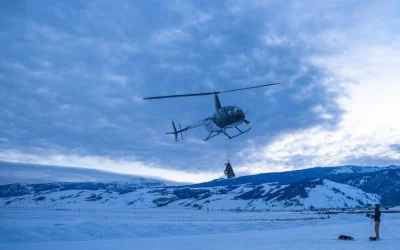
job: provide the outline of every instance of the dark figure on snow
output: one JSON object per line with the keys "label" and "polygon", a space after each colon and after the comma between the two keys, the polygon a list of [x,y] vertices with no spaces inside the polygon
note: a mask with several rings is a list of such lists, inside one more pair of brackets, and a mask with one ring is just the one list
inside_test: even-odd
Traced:
{"label": "dark figure on snow", "polygon": [[337,238],[341,240],[353,240],[354,238],[350,236],[345,235],[341,235]]}
{"label": "dark figure on snow", "polygon": [[380,205],[378,204],[376,204],[375,208],[375,212],[373,217],[375,222],[375,229],[376,239],[379,240],[380,238],[379,231],[381,216]]}
{"label": "dark figure on snow", "polygon": [[375,211],[373,215],[371,214],[367,214],[367,216],[373,219],[374,219],[375,225],[375,237],[370,237],[370,240],[379,240],[380,238],[379,232],[381,217],[380,205],[378,204],[376,204],[375,207]]}
{"label": "dark figure on snow", "polygon": [[233,171],[232,165],[231,167],[229,160],[227,163],[225,163],[226,168],[224,172],[224,173],[227,178],[231,178],[235,177],[235,173]]}

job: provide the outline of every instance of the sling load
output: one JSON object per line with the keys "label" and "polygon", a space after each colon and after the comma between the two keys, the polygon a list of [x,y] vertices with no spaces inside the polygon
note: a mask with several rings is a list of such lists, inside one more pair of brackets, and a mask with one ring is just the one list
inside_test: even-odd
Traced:
{"label": "sling load", "polygon": [[225,162],[226,169],[225,167],[224,173],[227,179],[232,178],[236,177],[235,176],[235,174],[231,165],[229,161],[226,164]]}
{"label": "sling load", "polygon": [[229,160],[229,156],[227,140],[225,137],[225,145],[227,161],[224,165],[226,166],[225,171],[224,169],[224,173],[227,179],[234,178],[235,176],[235,174]]}

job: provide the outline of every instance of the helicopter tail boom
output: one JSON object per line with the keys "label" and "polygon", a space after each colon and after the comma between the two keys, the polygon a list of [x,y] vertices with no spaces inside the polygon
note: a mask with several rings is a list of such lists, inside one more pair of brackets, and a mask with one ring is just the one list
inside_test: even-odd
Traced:
{"label": "helicopter tail boom", "polygon": [[[177,127],[176,127],[174,122],[172,120],[172,124],[173,130],[172,132],[168,132],[165,134],[173,134],[175,137],[175,142],[179,141],[184,139],[183,134],[183,132],[187,131],[194,128],[201,126],[205,125],[203,124],[210,118],[207,118],[203,120],[191,125],[187,126],[183,128],[182,129],[180,122],[179,125],[179,130],[177,130]],[[179,133],[181,136],[181,138],[179,140],[178,135]]]}

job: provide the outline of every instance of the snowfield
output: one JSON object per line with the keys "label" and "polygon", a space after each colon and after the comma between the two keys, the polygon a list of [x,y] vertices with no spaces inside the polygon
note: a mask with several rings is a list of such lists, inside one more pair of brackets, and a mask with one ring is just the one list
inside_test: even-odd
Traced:
{"label": "snowfield", "polygon": [[[112,182],[65,182],[30,184],[13,184],[0,186],[0,250],[43,249],[59,250],[100,249],[167,249],[205,249],[209,250],[272,249],[400,249],[400,213],[396,213],[394,206],[398,206],[399,170],[385,170],[364,174],[358,173],[365,170],[352,167],[341,172],[357,172],[357,174],[340,174],[330,175],[323,172],[332,170],[320,168],[275,174],[241,177],[230,180],[221,180],[193,185],[169,186],[157,180],[143,178]],[[374,234],[374,224],[363,211],[382,201],[386,201],[381,227],[381,241],[371,242],[367,239]],[[353,236],[355,241],[341,241],[336,238],[342,234]],[[330,213],[319,213],[313,210],[330,210]],[[353,213],[338,213],[349,209]],[[315,177],[320,174],[331,179]]]}
{"label": "snowfield", "polygon": [[[400,244],[400,214],[394,213],[386,213],[382,214],[381,233],[382,240],[376,242],[369,242],[367,238],[373,234],[373,222],[363,214],[334,214],[328,215],[311,212],[228,212],[205,210],[156,208],[158,209],[103,210],[91,208],[81,209],[66,209],[24,208],[2,207],[0,211],[0,249],[16,250],[25,249],[55,249],[59,250],[70,249],[117,249],[121,250],[128,249],[228,249],[232,250],[241,249],[391,249],[397,249]],[[340,234],[352,235],[356,240],[351,242],[336,240]]]}

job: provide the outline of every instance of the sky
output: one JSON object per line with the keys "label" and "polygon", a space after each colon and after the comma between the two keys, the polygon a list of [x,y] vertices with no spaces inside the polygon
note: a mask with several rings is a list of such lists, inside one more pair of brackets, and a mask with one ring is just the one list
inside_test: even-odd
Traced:
{"label": "sky", "polygon": [[[285,171],[312,167],[345,165],[382,166],[400,164],[400,97],[400,16],[400,3],[396,1],[265,1],[259,0],[237,1],[42,1],[21,0],[0,2],[0,136],[0,161],[89,168],[121,173],[151,176],[181,182],[200,182],[223,177],[224,163],[229,159],[237,176],[261,173]],[[219,95],[222,105],[236,105],[244,110],[252,128],[249,132],[229,141],[222,135],[205,142],[208,132],[202,127],[190,130],[183,141],[175,143],[173,136],[164,134],[172,130],[171,121],[187,126],[215,113],[213,96],[144,101],[142,97],[175,94],[220,91],[276,82],[280,85]]]}

